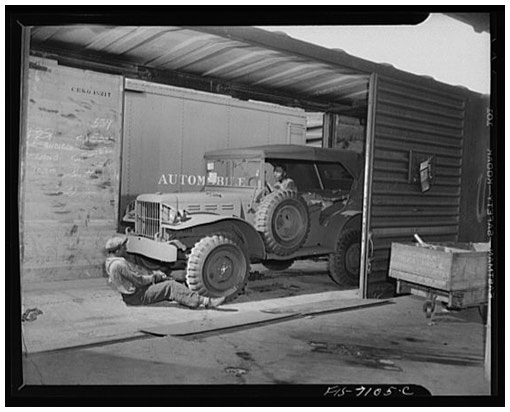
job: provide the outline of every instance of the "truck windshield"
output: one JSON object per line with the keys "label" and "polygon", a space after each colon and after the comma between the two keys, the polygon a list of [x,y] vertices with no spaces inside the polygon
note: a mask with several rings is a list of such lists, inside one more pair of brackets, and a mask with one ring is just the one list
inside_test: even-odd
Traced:
{"label": "truck windshield", "polygon": [[207,172],[206,181],[206,185],[211,186],[249,187],[259,187],[260,183],[260,175],[261,159],[252,159],[218,160],[206,159],[206,166]]}

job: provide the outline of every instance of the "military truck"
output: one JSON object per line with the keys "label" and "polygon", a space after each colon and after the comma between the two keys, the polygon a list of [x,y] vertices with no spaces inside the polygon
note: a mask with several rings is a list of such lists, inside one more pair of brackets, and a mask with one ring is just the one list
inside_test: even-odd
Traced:
{"label": "military truck", "polygon": [[[356,152],[297,145],[267,145],[254,147],[218,150],[205,153],[205,185],[199,192],[142,194],[137,197],[132,212],[135,221],[134,229],[128,229],[128,250],[140,264],[151,269],[162,269],[185,272],[185,280],[189,288],[205,296],[234,298],[244,287],[247,282],[251,263],[261,263],[271,270],[286,270],[295,260],[325,257],[329,259],[329,273],[333,281],[341,285],[356,284],[359,276],[362,191],[362,159]],[[273,170],[276,165],[283,166],[298,190],[276,189]]]}

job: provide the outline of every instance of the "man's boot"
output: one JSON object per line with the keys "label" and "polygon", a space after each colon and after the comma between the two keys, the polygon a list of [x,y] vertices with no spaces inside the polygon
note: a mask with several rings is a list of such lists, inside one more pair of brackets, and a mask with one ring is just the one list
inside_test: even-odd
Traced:
{"label": "man's boot", "polygon": [[204,307],[208,309],[213,308],[215,308],[219,306],[225,301],[225,297],[214,298],[206,297],[201,297],[201,305]]}

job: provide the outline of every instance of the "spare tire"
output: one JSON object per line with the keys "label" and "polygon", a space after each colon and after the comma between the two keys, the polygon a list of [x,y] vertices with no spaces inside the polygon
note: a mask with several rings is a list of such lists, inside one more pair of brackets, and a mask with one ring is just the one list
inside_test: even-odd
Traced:
{"label": "spare tire", "polygon": [[281,256],[286,256],[291,254],[298,250],[305,242],[310,229],[310,221],[308,212],[308,208],[303,198],[294,191],[290,190],[278,190],[269,194],[263,199],[256,212],[254,225],[257,231],[261,233],[266,247],[266,251]]}

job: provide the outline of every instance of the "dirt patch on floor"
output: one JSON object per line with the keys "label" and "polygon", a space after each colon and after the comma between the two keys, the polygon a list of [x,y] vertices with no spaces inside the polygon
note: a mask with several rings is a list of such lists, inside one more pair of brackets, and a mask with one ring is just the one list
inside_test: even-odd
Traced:
{"label": "dirt patch on floor", "polygon": [[236,303],[241,303],[249,301],[271,299],[317,293],[332,291],[352,289],[352,287],[341,287],[333,282],[330,278],[327,269],[327,264],[322,261],[317,262],[311,261],[296,262],[291,268],[279,272],[270,270],[261,265],[253,265],[250,273],[248,282],[242,294],[236,299]]}
{"label": "dirt patch on floor", "polygon": [[[419,362],[432,362],[446,365],[465,366],[478,366],[483,364],[483,357],[479,355],[471,353],[462,353],[450,351],[443,348],[438,348],[432,344],[424,346],[425,340],[420,340],[421,344],[415,349],[409,347],[405,349],[401,347],[377,347],[342,343],[320,342],[310,341],[309,343],[311,352],[333,354],[337,355],[345,362],[372,368],[399,371],[403,370],[398,365],[398,360],[403,360]],[[419,342],[415,338],[412,342]]]}

